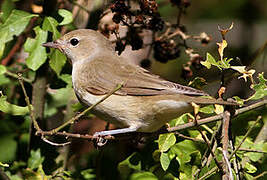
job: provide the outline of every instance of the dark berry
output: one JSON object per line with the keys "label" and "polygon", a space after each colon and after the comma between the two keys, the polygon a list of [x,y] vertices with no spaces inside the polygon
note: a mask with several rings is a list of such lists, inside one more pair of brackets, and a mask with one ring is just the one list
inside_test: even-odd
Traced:
{"label": "dark berry", "polygon": [[146,68],[146,69],[151,67],[151,61],[148,59],[143,59],[142,61],[141,59],[140,65],[141,67]]}
{"label": "dark berry", "polygon": [[124,50],[126,45],[124,44],[126,43],[124,43],[120,40],[119,39],[116,43],[115,51],[118,51],[118,55],[120,55]]}
{"label": "dark berry", "polygon": [[169,60],[175,59],[179,57],[180,55],[180,51],[179,46],[176,45],[173,40],[168,41],[164,41],[160,40],[159,41],[155,41],[154,46],[154,57],[157,61],[165,63]]}

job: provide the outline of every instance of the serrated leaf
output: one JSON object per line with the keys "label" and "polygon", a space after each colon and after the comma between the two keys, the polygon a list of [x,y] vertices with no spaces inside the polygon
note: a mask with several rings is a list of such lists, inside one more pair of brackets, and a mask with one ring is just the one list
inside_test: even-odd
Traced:
{"label": "serrated leaf", "polygon": [[29,52],[29,56],[26,60],[26,65],[31,69],[34,71],[36,71],[45,61],[47,57],[47,53],[46,52],[45,47],[42,46],[42,43],[46,42],[48,33],[40,28],[39,26],[38,26],[34,28],[34,30],[36,35],[35,39],[29,38],[26,41],[24,45],[24,48],[26,52]]}
{"label": "serrated leaf", "polygon": [[4,38],[4,43],[5,43],[12,40],[13,38],[13,36],[17,36],[22,33],[28,24],[31,18],[34,17],[39,16],[35,14],[31,14],[27,12],[18,10],[13,10],[7,19],[4,23],[5,24],[0,24],[0,37],[2,37],[4,33],[7,33],[7,35],[5,39]]}
{"label": "serrated leaf", "polygon": [[1,96],[0,99],[0,111],[2,111],[2,112],[14,115],[24,115],[28,113],[29,111],[28,107],[27,106],[25,107],[19,106],[12,104],[11,105],[8,101],[7,103],[7,97],[5,96]]}
{"label": "serrated leaf", "polygon": [[163,152],[162,154],[161,152],[160,158],[160,162],[163,169],[165,172],[167,170],[169,166],[171,161],[168,156],[168,154]]}
{"label": "serrated leaf", "polygon": [[2,65],[0,65],[0,75],[4,74],[6,71],[6,67]]}
{"label": "serrated leaf", "polygon": [[52,17],[45,17],[44,21],[42,25],[42,28],[43,30],[52,32],[53,36],[53,40],[55,40],[59,38],[60,38],[60,34],[58,30],[57,31],[57,26],[60,24]]}
{"label": "serrated leaf", "polygon": [[71,23],[73,20],[72,13],[70,11],[63,9],[59,9],[58,14],[63,17],[63,21],[60,23],[58,24],[61,25],[65,25]]}
{"label": "serrated leaf", "polygon": [[159,147],[159,150],[162,152],[166,152],[170,147],[174,145],[176,141],[176,137],[175,137],[174,133],[169,133],[165,134],[161,134],[159,137],[158,143]]}
{"label": "serrated leaf", "polygon": [[44,161],[44,157],[41,156],[41,153],[39,148],[38,150],[34,151],[35,150],[31,150],[30,154],[31,154],[30,158],[28,160],[28,168],[32,169],[33,170],[38,168],[43,162]]}
{"label": "serrated leaf", "polygon": [[49,64],[51,68],[55,71],[58,76],[59,76],[62,69],[65,64],[67,59],[65,55],[63,54],[58,50],[54,50],[51,55],[50,58]]}

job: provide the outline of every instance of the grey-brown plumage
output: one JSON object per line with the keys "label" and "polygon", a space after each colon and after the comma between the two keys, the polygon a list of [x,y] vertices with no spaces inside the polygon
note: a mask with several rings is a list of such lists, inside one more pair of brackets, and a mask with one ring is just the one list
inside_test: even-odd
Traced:
{"label": "grey-brown plumage", "polygon": [[68,33],[54,42],[44,44],[44,46],[56,48],[65,54],[71,60],[73,65],[72,78],[74,90],[80,101],[90,106],[95,103],[104,96],[115,88],[119,84],[123,84],[122,88],[99,105],[94,109],[94,113],[104,119],[115,124],[123,129],[99,132],[97,135],[101,135],[114,134],[135,131],[150,132],[157,130],[165,123],[183,113],[191,110],[191,101],[200,104],[218,104],[233,105],[234,103],[207,98],[202,98],[197,96],[208,95],[202,91],[165,80],[136,65],[132,64],[127,60],[117,55],[112,46],[111,42],[106,39],[103,35],[95,31],[86,29],[80,29]]}

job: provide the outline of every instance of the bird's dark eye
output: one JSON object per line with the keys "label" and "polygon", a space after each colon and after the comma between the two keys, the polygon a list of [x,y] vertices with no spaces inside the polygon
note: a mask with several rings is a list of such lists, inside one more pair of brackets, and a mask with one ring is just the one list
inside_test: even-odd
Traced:
{"label": "bird's dark eye", "polygon": [[70,44],[73,46],[74,46],[78,45],[79,41],[77,38],[73,38],[70,40]]}

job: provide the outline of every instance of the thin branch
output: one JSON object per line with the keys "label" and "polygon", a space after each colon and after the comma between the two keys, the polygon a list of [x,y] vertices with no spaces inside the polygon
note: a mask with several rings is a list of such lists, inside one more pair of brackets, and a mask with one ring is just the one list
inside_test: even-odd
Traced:
{"label": "thin branch", "polygon": [[205,174],[200,178],[199,179],[199,180],[203,180],[207,178],[209,176],[217,171],[218,169],[219,168],[215,167],[213,168]]}
{"label": "thin branch", "polygon": [[[113,90],[105,96],[98,101],[98,102],[93,105],[89,107],[81,113],[74,117],[69,120],[58,127],[49,131],[45,132],[51,135],[55,134],[57,132],[68,125],[73,123],[88,112],[93,108],[105,100],[110,96],[120,89],[121,89],[122,85],[121,84],[119,85]],[[42,134],[44,131],[43,132],[40,128],[39,131],[36,132],[36,134]]]}
{"label": "thin branch", "polygon": [[267,152],[265,151],[258,150],[254,149],[240,148],[239,149],[238,151],[242,151],[251,152],[260,153],[267,154]]}
{"label": "thin branch", "polygon": [[18,79],[23,91],[25,98],[25,100],[27,104],[29,111],[31,119],[33,122],[34,126],[37,131],[40,131],[41,130],[35,118],[31,103],[30,102],[29,98],[26,91],[23,81],[22,77],[21,79],[22,75],[20,74],[18,74]]}
{"label": "thin branch", "polygon": [[[243,108],[237,109],[234,115],[235,116],[236,116],[243,113],[253,109],[257,108],[266,104],[267,104],[267,100],[264,100],[256,103]],[[190,122],[185,124],[184,124],[169,128],[167,128],[167,131],[170,132],[178,131],[187,129],[191,128],[195,126],[194,122]],[[198,125],[206,124],[208,123],[217,121],[223,118],[223,113],[210,117],[199,120],[198,121]]]}
{"label": "thin branch", "polygon": [[43,136],[41,136],[41,139],[45,142],[51,145],[56,146],[62,146],[62,147],[70,144],[72,142],[68,141],[70,142],[60,143],[56,143],[49,140]]}
{"label": "thin branch", "polygon": [[223,114],[223,120],[222,137],[222,148],[223,158],[224,156],[222,163],[223,161],[223,175],[222,179],[224,180],[233,179],[233,176],[231,170],[231,166],[228,159],[228,153],[229,139],[229,135],[230,117],[230,113],[229,111],[225,111]]}
{"label": "thin branch", "polygon": [[33,81],[33,80],[26,78],[21,75],[20,76],[17,74],[13,73],[9,71],[6,71],[5,74],[9,76],[17,79],[21,78],[23,81],[31,84]]}
{"label": "thin branch", "polygon": [[[98,138],[91,135],[87,135],[76,134],[64,132],[57,132],[51,133],[51,131],[37,131],[36,135],[45,135],[52,136],[50,135],[62,136],[68,138],[76,138],[88,140],[95,140]],[[167,128],[167,131],[164,131],[163,133],[175,132],[176,131],[183,130],[195,127],[194,123],[193,122],[189,122],[189,123],[184,124],[176,126],[177,127]],[[247,107],[236,110],[235,116],[239,114],[243,113],[250,110],[261,106],[266,104],[267,101],[265,100],[251,105]],[[212,122],[218,121],[218,120],[222,119],[222,114],[220,114],[211,117],[202,119],[203,120],[198,120],[198,125],[206,124]],[[101,138],[108,140],[114,140],[121,139],[119,140],[127,139],[125,140],[130,139],[137,136],[135,135],[137,134],[126,134],[128,135],[123,135],[115,137],[116,136],[104,136]],[[161,131],[150,134],[152,133],[138,133],[144,136],[157,136],[157,135],[162,133],[163,132]]]}
{"label": "thin branch", "polygon": [[212,150],[212,148],[208,139],[202,131],[200,127],[199,126],[198,121],[196,119],[195,117],[194,122],[197,129],[200,133],[203,139],[206,143],[210,152],[214,159],[215,163],[220,170],[222,173],[223,171],[222,166],[221,166],[214,153]]}
{"label": "thin branch", "polygon": [[249,134],[255,126],[259,121],[259,119],[260,121],[262,117],[260,115],[251,127],[250,125],[250,127],[245,135],[238,146],[236,148],[231,154],[229,158],[230,160],[233,156],[239,149]]}

